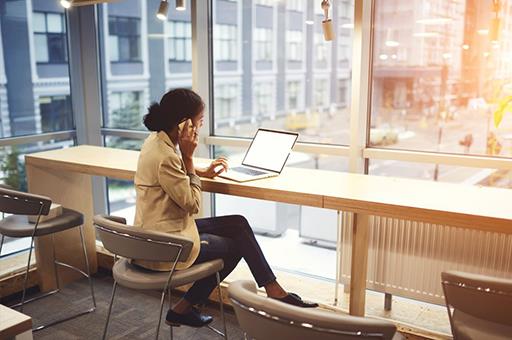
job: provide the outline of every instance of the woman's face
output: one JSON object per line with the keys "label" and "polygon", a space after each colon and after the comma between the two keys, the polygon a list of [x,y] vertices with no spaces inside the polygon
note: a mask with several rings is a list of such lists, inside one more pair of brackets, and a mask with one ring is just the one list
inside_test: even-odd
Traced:
{"label": "woman's face", "polygon": [[204,109],[203,109],[191,119],[193,127],[194,126],[198,130],[201,128],[204,122]]}

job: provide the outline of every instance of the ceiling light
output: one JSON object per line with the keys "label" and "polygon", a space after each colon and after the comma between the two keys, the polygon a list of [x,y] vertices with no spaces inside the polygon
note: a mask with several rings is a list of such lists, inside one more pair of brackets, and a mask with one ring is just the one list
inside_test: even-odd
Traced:
{"label": "ceiling light", "polygon": [[176,10],[179,11],[184,11],[186,10],[185,1],[186,0],[176,0]]}
{"label": "ceiling light", "polygon": [[464,50],[467,50],[471,47],[467,44],[463,44],[462,47]]}
{"label": "ceiling light", "polygon": [[168,9],[169,5],[167,1],[166,0],[162,0],[160,3],[159,8],[157,12],[156,17],[160,20],[165,21],[167,18]]}
{"label": "ceiling light", "polygon": [[73,0],[61,0],[60,3],[60,5],[66,9],[69,9],[72,5]]}
{"label": "ceiling light", "polygon": [[380,54],[379,57],[380,60],[386,60],[388,59],[388,55],[384,54]]}
{"label": "ceiling light", "polygon": [[352,23],[344,23],[346,24],[342,24],[341,27],[344,28],[348,29],[352,29],[354,28],[354,24]]}
{"label": "ceiling light", "polygon": [[482,35],[487,35],[489,34],[489,30],[487,29],[479,29],[478,31],[477,29],[477,34]]}
{"label": "ceiling light", "polygon": [[391,47],[395,47],[399,46],[399,42],[397,41],[391,40],[387,40],[385,43],[386,46]]}
{"label": "ceiling light", "polygon": [[312,20],[307,20],[306,19],[305,24],[309,25],[313,25],[314,23],[314,21]]}

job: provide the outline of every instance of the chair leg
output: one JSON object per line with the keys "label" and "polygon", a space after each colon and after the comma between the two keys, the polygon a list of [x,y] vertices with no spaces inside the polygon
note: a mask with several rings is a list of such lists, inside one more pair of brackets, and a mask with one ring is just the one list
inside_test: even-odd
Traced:
{"label": "chair leg", "polygon": [[23,312],[24,303],[25,303],[26,288],[28,280],[28,274],[29,272],[31,259],[33,246],[34,241],[34,237],[32,235],[31,242],[29,251],[29,255],[26,269],[25,274],[22,297],[21,303],[20,312]]}
{"label": "chair leg", "polygon": [[91,295],[93,303],[93,310],[96,309],[96,304],[93,285],[92,278],[90,273],[89,264],[86,247],[84,238],[83,233],[83,226],[80,226],[79,228],[82,246],[84,258],[85,268],[86,266],[86,271],[89,283]]}
{"label": "chair leg", "polygon": [[[168,290],[169,304],[169,309],[173,308],[172,307],[172,299],[171,292],[171,288],[170,285]],[[170,331],[170,339],[173,340],[173,329],[172,325],[169,325]]]}
{"label": "chair leg", "polygon": [[57,291],[60,291],[60,283],[58,271],[56,255],[55,249],[54,234],[51,234],[51,238],[53,255],[53,260],[55,275],[56,284],[57,288]]}
{"label": "chair leg", "polygon": [[0,257],[1,255],[2,250],[3,246],[4,240],[4,235],[1,235],[0,244]]}
{"label": "chair leg", "polygon": [[223,303],[222,292],[220,285],[220,276],[218,271],[216,274],[218,292],[219,298],[219,302],[220,308],[221,318],[223,325],[224,339],[227,340],[228,340],[226,324],[225,320],[224,309]]}
{"label": "chair leg", "polygon": [[105,325],[102,339],[105,340],[107,335],[110,318],[112,308],[114,300],[116,290],[117,286],[117,282],[115,281],[114,281],[111,298],[108,310],[107,319]]}
{"label": "chair leg", "polygon": [[161,326],[161,322],[163,310],[163,306],[165,301],[166,289],[164,288],[162,292],[161,300],[160,305],[160,310],[159,315],[158,322],[155,339],[158,340],[160,327]]}

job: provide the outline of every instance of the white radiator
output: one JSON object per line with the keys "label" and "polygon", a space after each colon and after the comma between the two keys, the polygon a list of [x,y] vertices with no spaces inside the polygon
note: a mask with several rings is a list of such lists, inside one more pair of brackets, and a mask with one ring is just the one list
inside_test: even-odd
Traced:
{"label": "white radiator", "polygon": [[[507,278],[512,278],[512,235],[465,229],[441,225],[382,217],[370,217],[370,234],[368,264],[367,288],[378,291],[438,304],[445,304],[440,281],[441,272],[445,270],[458,270]],[[343,212],[342,220],[343,230],[342,263],[341,279],[344,284],[349,283],[350,275],[351,241],[352,237],[352,213]]]}

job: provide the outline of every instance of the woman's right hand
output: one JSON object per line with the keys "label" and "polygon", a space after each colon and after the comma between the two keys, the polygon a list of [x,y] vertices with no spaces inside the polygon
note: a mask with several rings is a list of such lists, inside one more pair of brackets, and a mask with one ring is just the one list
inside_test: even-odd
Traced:
{"label": "woman's right hand", "polygon": [[198,144],[198,139],[197,128],[191,124],[191,120],[187,120],[184,124],[183,128],[179,135],[178,142],[181,153],[183,158],[192,159],[195,150]]}

